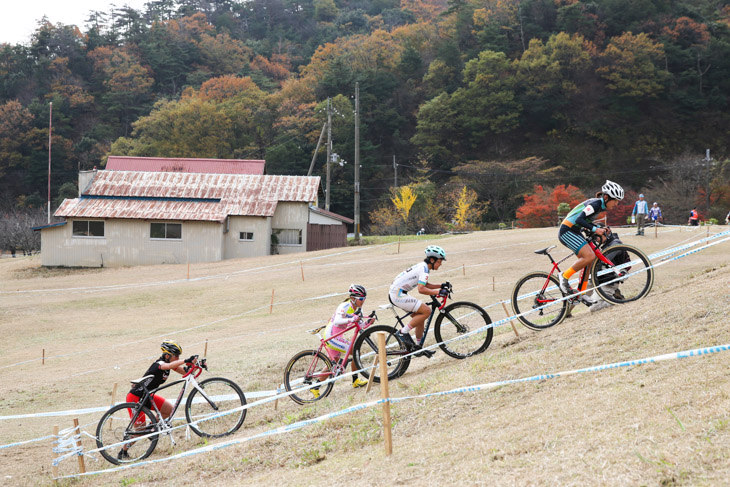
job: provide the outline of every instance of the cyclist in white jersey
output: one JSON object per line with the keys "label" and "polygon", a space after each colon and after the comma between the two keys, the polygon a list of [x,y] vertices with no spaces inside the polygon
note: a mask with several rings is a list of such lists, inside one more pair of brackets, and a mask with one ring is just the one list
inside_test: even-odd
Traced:
{"label": "cyclist in white jersey", "polygon": [[428,246],[425,250],[425,260],[407,269],[398,275],[390,286],[389,299],[393,305],[413,314],[409,323],[400,330],[401,337],[406,345],[413,350],[419,349],[418,345],[414,342],[410,335],[410,330],[415,328],[417,341],[421,340],[423,334],[424,324],[431,311],[428,306],[415,297],[407,295],[410,290],[417,289],[420,294],[435,296],[448,291],[442,290],[440,284],[432,284],[428,282],[430,271],[439,269],[446,257],[445,251],[440,246]]}

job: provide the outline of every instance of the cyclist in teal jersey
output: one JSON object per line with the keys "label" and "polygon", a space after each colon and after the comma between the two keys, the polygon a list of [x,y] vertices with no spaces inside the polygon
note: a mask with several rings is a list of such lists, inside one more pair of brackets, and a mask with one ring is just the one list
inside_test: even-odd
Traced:
{"label": "cyclist in teal jersey", "polygon": [[[593,262],[595,255],[587,244],[586,240],[580,231],[580,227],[588,229],[594,233],[601,236],[605,235],[605,228],[597,227],[593,222],[599,215],[607,210],[613,209],[624,196],[624,191],[621,186],[614,182],[607,180],[602,187],[602,191],[596,194],[596,198],[592,198],[581,203],[571,210],[562,223],[559,232],[559,241],[571,250],[578,256],[578,260],[568,269],[560,275],[560,290],[569,295],[579,292],[570,287],[569,280],[576,272],[580,271]],[[594,302],[585,296],[581,296],[581,301],[590,306]],[[584,292],[588,282],[584,282],[580,292]]]}

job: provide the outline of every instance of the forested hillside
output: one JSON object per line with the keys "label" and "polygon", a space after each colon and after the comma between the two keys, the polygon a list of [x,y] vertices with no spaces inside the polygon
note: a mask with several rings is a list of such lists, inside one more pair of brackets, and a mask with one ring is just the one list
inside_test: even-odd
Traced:
{"label": "forested hillside", "polygon": [[[333,169],[332,211],[353,215],[354,109],[355,82],[360,82],[361,196],[365,224],[383,215],[395,178],[393,160],[398,164],[398,185],[410,184],[421,197],[412,226],[453,219],[439,202],[455,201],[465,185],[484,205],[476,216],[479,224],[509,220],[536,183],[550,187],[571,183],[589,194],[607,177],[635,190],[652,188],[690,204],[708,201],[711,216],[721,217],[730,207],[729,163],[730,114],[730,6],[719,0],[686,2],[667,0],[449,0],[301,0],[152,0],[143,11],[126,8],[91,13],[83,27],[42,22],[27,44],[0,46],[0,196],[4,207],[42,207],[47,185],[49,102],[53,102],[53,200],[73,193],[76,171],[104,165],[105,155],[162,156],[266,159],[268,174],[306,174],[325,118],[326,98],[334,103],[333,150],[342,159]],[[321,152],[314,173],[324,175],[324,156]],[[702,161],[709,147],[713,162]]]}

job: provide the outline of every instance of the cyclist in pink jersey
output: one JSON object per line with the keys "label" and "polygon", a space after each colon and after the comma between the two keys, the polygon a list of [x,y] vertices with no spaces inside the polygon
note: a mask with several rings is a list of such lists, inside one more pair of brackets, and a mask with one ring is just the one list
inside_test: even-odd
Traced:
{"label": "cyclist in pink jersey", "polygon": [[[352,284],[349,289],[349,298],[340,304],[326,326],[325,335],[325,339],[329,338],[345,330],[354,323],[362,320],[362,306],[367,295],[365,288],[360,285]],[[350,341],[343,334],[330,340],[325,343],[325,351],[335,364],[339,361],[341,354],[346,352],[350,345]],[[357,388],[367,385],[367,381],[359,378],[357,374],[352,374],[352,387]],[[315,397],[319,397],[319,388],[312,388],[311,391]],[[357,369],[354,360],[351,363],[351,369],[354,373]]]}

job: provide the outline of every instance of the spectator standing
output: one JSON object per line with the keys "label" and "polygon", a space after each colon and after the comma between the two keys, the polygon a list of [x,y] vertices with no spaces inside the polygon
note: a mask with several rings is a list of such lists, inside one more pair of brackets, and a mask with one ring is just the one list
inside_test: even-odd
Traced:
{"label": "spectator standing", "polygon": [[694,226],[698,226],[699,224],[699,214],[696,207],[695,207],[691,210],[688,222],[689,225]]}
{"label": "spectator standing", "polygon": [[661,210],[657,202],[654,202],[652,207],[649,210],[649,217],[652,222],[653,222],[654,226],[656,226],[658,221],[663,221],[663,218]]}
{"label": "spectator standing", "polygon": [[639,200],[636,202],[632,212],[632,216],[635,216],[637,225],[637,235],[644,235],[644,229],[643,229],[645,220],[649,211],[647,202],[644,199],[644,194],[639,194]]}

